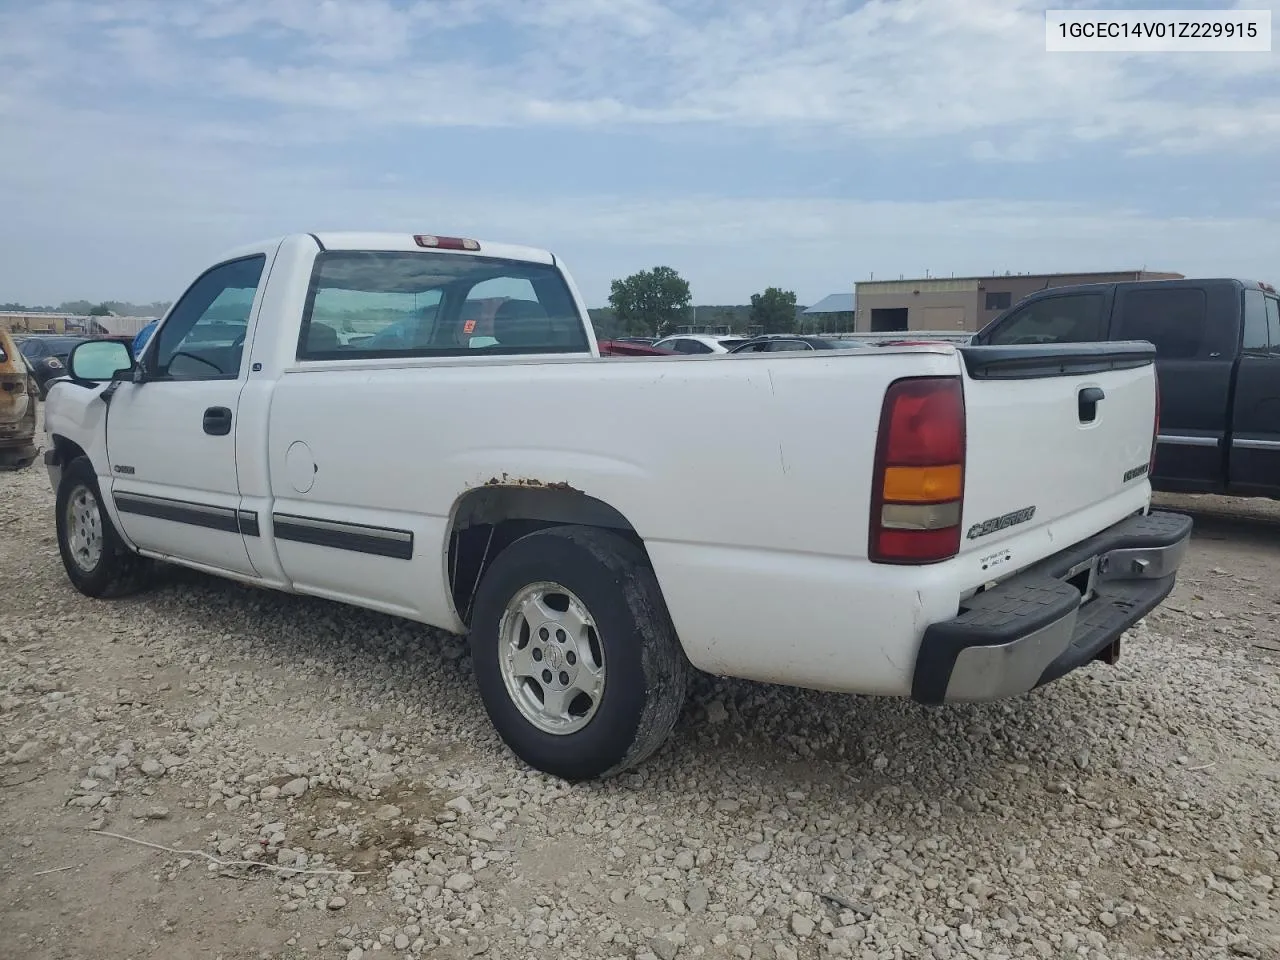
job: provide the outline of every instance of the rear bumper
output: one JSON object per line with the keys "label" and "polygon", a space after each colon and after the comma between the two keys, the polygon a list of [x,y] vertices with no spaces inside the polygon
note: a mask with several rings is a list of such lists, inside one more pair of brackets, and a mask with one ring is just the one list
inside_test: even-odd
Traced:
{"label": "rear bumper", "polygon": [[959,616],[927,627],[913,673],[912,698],[924,703],[995,700],[1027,692],[1107,654],[1125,631],[1165,599],[1174,587],[1177,570],[1190,543],[1191,517],[1155,511],[1144,516],[1134,516],[1039,563],[963,603]]}

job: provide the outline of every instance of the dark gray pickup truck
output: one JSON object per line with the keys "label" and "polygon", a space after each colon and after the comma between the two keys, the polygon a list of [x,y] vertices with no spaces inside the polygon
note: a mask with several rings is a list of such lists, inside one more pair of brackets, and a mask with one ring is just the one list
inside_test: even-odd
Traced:
{"label": "dark gray pickup truck", "polygon": [[1029,295],[994,319],[972,339],[975,344],[1002,345],[1128,340],[1146,340],[1156,345],[1161,404],[1157,453],[1151,479],[1153,489],[1180,493],[1212,493],[1280,498],[1280,300],[1271,284],[1233,279],[1181,279],[1063,286]]}

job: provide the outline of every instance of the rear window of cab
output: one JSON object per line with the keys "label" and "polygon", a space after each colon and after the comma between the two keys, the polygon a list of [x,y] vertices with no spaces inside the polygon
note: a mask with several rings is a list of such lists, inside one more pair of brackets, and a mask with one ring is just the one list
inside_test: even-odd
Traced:
{"label": "rear window of cab", "polygon": [[590,346],[583,319],[559,269],[551,265],[448,252],[328,251],[316,256],[296,353],[299,360],[336,360],[378,358],[590,352]]}

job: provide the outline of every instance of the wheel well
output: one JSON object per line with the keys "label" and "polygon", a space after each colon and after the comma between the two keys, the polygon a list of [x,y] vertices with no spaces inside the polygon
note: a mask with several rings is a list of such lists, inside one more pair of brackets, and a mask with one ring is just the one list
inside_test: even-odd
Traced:
{"label": "wheel well", "polygon": [[64,466],[81,456],[87,457],[87,453],[79,445],[65,437],[55,434],[52,439],[58,463]]}
{"label": "wheel well", "polygon": [[567,524],[585,525],[610,529],[644,550],[644,543],[629,521],[619,511],[602,501],[569,487],[524,483],[511,485],[493,484],[469,491],[456,503],[448,544],[448,575],[454,607],[463,623],[469,625],[474,596],[483,575],[498,554],[516,540],[540,529]]}

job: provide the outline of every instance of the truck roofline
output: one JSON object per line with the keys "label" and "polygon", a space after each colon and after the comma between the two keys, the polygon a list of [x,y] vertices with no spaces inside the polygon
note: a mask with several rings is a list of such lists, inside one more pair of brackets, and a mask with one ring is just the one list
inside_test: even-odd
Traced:
{"label": "truck roofline", "polygon": [[318,249],[328,251],[368,250],[375,251],[433,252],[451,254],[461,254],[559,266],[557,259],[549,250],[519,245],[476,239],[479,251],[454,250],[422,247],[414,238],[426,234],[397,233],[389,232],[333,231],[329,232],[297,233],[282,235],[222,251],[212,262],[221,263],[259,253],[270,252],[289,242],[301,242],[315,245]]}
{"label": "truck roofline", "polygon": [[1046,295],[1067,292],[1085,291],[1143,286],[1167,285],[1232,284],[1242,288],[1267,290],[1271,285],[1264,282],[1234,277],[1220,277],[1190,277],[1141,280],[1110,281],[1063,285],[1041,288],[1025,296],[1021,302]]}
{"label": "truck roofline", "polygon": [[418,252],[425,251],[465,254],[552,265],[557,261],[550,251],[539,248],[472,238],[479,246],[479,251],[468,251],[442,250],[438,248],[424,248],[416,242],[415,236],[426,235],[430,232],[425,230],[418,234],[408,233],[342,231],[311,233],[311,237],[327,250],[372,250]]}

